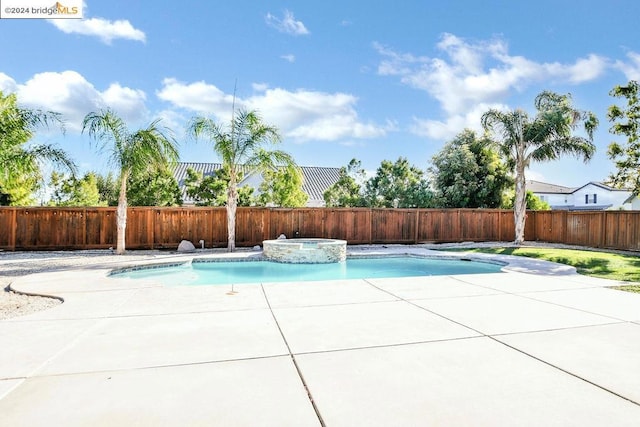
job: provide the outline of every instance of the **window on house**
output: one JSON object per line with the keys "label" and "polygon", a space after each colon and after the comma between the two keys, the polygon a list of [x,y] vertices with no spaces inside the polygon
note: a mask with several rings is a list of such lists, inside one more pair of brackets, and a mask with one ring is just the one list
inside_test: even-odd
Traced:
{"label": "window on house", "polygon": [[585,194],[585,204],[596,204],[597,202],[597,194],[593,193],[595,194],[589,195],[590,194]]}

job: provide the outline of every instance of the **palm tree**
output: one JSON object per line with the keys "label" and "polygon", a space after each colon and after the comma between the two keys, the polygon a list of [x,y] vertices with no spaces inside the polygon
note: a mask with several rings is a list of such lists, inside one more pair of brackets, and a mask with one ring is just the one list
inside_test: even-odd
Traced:
{"label": "palm tree", "polygon": [[110,152],[110,161],[119,171],[119,191],[117,213],[117,243],[116,254],[123,254],[125,250],[125,235],[127,216],[127,179],[133,174],[137,174],[152,168],[162,169],[170,162],[176,162],[178,158],[177,144],[168,129],[159,128],[159,119],[154,121],[146,128],[131,132],[122,119],[109,109],[98,112],[91,112],[84,117],[82,133],[87,131],[88,135],[99,143],[101,149]]}
{"label": "palm tree", "polygon": [[263,123],[257,112],[240,110],[231,119],[230,127],[224,127],[205,117],[196,117],[191,120],[187,132],[196,140],[203,136],[213,144],[214,151],[222,158],[223,167],[228,168],[230,180],[228,184],[226,208],[227,212],[228,244],[228,252],[235,251],[235,221],[238,198],[237,185],[241,166],[257,171],[272,170],[280,166],[296,165],[293,159],[289,154],[279,150],[266,150],[263,145],[280,143],[280,137],[276,128]]}
{"label": "palm tree", "polygon": [[27,109],[18,107],[16,95],[12,94],[4,96],[0,90],[0,192],[11,202],[16,204],[17,200],[12,200],[11,187],[17,186],[15,190],[20,190],[28,196],[32,191],[35,184],[41,180],[40,169],[40,164],[48,162],[66,169],[75,174],[76,166],[64,151],[52,145],[42,144],[25,147],[24,145],[33,138],[36,129],[42,127],[47,128],[51,125],[60,126],[64,132],[63,123],[58,113]]}
{"label": "palm tree", "polygon": [[[515,169],[515,197],[514,209],[515,231],[515,244],[523,244],[526,216],[526,188],[525,169],[529,167],[532,161],[539,162],[555,160],[562,155],[569,154],[588,162],[594,153],[593,134],[599,122],[593,113],[575,109],[572,104],[570,95],[561,95],[545,90],[535,98],[536,116],[531,120],[525,111],[519,109],[505,112],[492,109],[483,114],[481,121],[486,131],[496,132],[500,138],[499,146],[510,167]],[[588,138],[572,135],[573,131],[582,123]]]}

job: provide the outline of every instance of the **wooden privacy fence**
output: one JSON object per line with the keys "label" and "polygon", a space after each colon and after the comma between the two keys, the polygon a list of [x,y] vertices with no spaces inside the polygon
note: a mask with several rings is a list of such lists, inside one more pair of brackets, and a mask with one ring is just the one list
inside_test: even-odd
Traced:
{"label": "wooden privacy fence", "polygon": [[[514,239],[514,225],[513,212],[508,210],[462,209],[380,209],[358,208],[238,208],[236,222],[236,246],[253,246],[283,234],[289,237],[315,237],[345,239],[351,244],[483,241],[510,241]],[[113,207],[104,208],[2,207],[0,211],[0,249],[10,250],[83,249],[116,247],[116,213]],[[529,211],[525,233],[525,240],[539,241],[635,251],[640,250],[640,211],[601,211],[579,212],[555,211]],[[191,241],[199,248],[199,240],[204,240],[206,247],[225,247],[227,240],[225,208],[215,207],[130,207],[127,212],[126,247],[130,249],[176,248],[182,239]]]}

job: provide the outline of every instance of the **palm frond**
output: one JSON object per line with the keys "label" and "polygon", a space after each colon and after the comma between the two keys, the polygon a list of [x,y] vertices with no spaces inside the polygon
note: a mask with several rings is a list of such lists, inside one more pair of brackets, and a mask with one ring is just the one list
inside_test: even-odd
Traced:
{"label": "palm frond", "polygon": [[86,115],[83,121],[82,134],[86,131],[90,138],[94,140],[98,146],[101,152],[109,152],[109,156],[113,165],[119,165],[121,158],[126,157],[124,154],[127,149],[129,133],[125,122],[116,113],[109,109],[98,112],[91,112]]}
{"label": "palm frond", "polygon": [[74,178],[77,172],[77,167],[75,163],[64,150],[51,145],[38,145],[33,147],[28,148],[25,152],[26,155],[32,157],[34,161],[39,162],[46,161],[62,167],[69,171]]}

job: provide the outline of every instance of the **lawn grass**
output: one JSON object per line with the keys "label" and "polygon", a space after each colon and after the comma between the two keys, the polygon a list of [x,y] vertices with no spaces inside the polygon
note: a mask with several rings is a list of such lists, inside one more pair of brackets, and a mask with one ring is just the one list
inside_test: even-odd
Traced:
{"label": "lawn grass", "polygon": [[[633,282],[640,282],[640,256],[626,255],[613,253],[566,249],[530,247],[519,247],[517,248],[489,248],[457,249],[446,249],[448,250],[489,253],[530,257],[574,266],[580,274],[614,280]],[[628,285],[615,288],[640,293],[640,285]]]}

